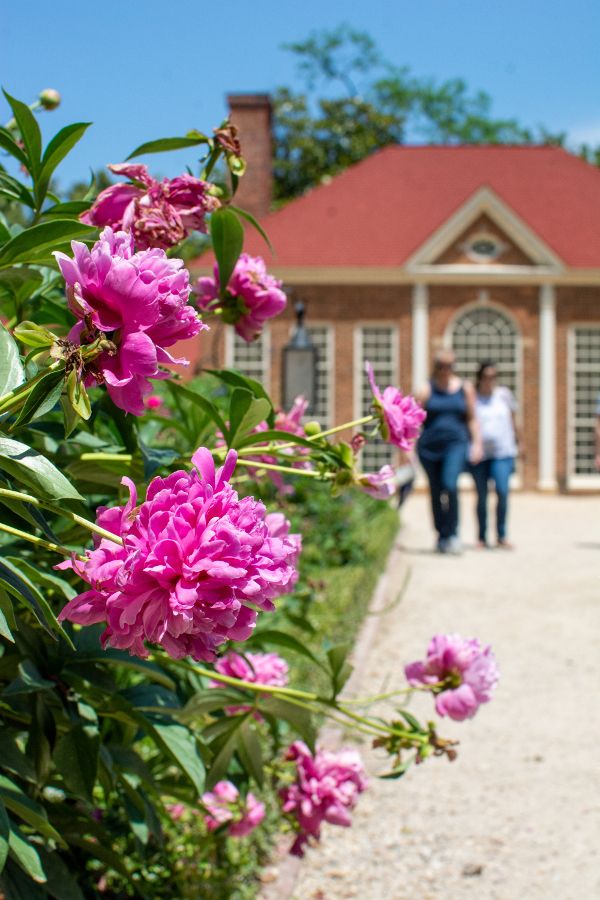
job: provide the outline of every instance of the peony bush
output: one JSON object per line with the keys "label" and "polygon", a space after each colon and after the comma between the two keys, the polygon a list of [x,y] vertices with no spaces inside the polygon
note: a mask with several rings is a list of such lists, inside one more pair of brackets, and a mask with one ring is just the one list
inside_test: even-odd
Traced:
{"label": "peony bush", "polygon": [[[491,648],[453,634],[433,637],[424,660],[406,665],[406,680],[388,694],[389,718],[347,701],[343,689],[351,672],[347,645],[317,645],[309,621],[296,613],[303,540],[287,521],[286,500],[299,480],[329,486],[333,504],[341,492],[358,490],[384,501],[394,494],[394,470],[362,471],[361,448],[375,437],[410,451],[426,413],[394,385],[379,388],[368,366],[373,395],[371,414],[323,431],[303,423],[306,401],[298,397],[291,410],[277,410],[261,383],[230,370],[210,370],[185,383],[178,341],[203,340],[218,321],[251,342],[287,304],[283,285],[267,271],[263,259],[243,253],[245,228],[262,228],[233,202],[245,165],[235,129],[226,121],[209,136],[197,131],[144,144],[109,171],[125,179],[79,201],[62,201],[51,186],[56,167],[87,131],[87,122],[62,128],[44,148],[35,111],[55,108],[61,97],[46,90],[31,107],[7,94],[8,123],[0,129],[0,210],[0,812],[0,890],[6,897],[178,896],[252,895],[247,876],[269,852],[269,834],[282,830],[294,855],[325,837],[324,825],[347,827],[368,781],[357,749],[320,747],[316,727],[328,715],[381,750],[382,774],[395,779],[429,756],[456,757],[455,743],[441,738],[433,721],[422,723],[406,708],[412,693],[429,693],[436,714],[461,721],[490,699],[499,677]],[[196,172],[160,180],[134,157],[183,148],[202,154]],[[215,275],[192,282],[181,255],[194,231],[211,235]],[[316,691],[293,681],[293,658],[301,658],[322,674],[327,689]]]}

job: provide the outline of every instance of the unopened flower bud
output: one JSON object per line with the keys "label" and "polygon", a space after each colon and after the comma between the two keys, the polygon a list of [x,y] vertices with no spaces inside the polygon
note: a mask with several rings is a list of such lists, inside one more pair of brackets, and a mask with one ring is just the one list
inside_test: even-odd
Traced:
{"label": "unopened flower bud", "polygon": [[61,102],[61,95],[57,90],[48,88],[41,91],[39,95],[39,100],[43,108],[48,110],[52,110],[58,107]]}
{"label": "unopened flower bud", "polygon": [[321,432],[321,428],[320,424],[316,421],[310,421],[304,425],[304,431],[307,436],[313,436],[317,435]]}

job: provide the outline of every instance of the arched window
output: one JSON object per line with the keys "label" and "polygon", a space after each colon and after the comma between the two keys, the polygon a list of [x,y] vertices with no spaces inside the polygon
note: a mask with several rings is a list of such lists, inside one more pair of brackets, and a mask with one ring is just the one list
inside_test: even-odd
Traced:
{"label": "arched window", "polygon": [[455,319],[451,329],[451,342],[457,358],[457,372],[462,376],[474,381],[479,363],[488,359],[496,364],[498,371],[498,383],[509,387],[518,400],[520,393],[520,357],[519,332],[512,319],[498,308],[490,306],[477,306],[466,310]]}

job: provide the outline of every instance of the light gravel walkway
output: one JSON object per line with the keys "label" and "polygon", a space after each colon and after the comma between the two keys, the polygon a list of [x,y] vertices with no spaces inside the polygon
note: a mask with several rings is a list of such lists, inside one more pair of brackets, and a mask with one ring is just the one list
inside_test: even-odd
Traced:
{"label": "light gravel walkway", "polygon": [[[321,846],[307,852],[292,896],[297,900],[333,900],[352,897],[370,900],[598,900],[600,890],[600,498],[515,495],[511,515],[511,533],[518,548],[513,552],[467,550],[461,558],[440,557],[429,552],[433,542],[425,496],[410,497],[398,541],[403,551],[392,555],[388,601],[393,601],[409,565],[413,575],[402,602],[380,617],[378,631],[369,651],[359,690],[364,694],[402,683],[402,664],[422,656],[432,633],[454,631],[492,643],[501,667],[501,681],[494,700],[480,710],[474,720],[464,723],[441,722],[440,734],[461,740],[458,760],[431,759],[396,783],[372,778],[370,789],[360,798],[351,830],[326,826]],[[383,758],[364,746],[367,765],[373,776],[385,766]],[[463,497],[464,532],[469,533],[471,496]],[[432,704],[421,696],[417,708],[427,716]]]}

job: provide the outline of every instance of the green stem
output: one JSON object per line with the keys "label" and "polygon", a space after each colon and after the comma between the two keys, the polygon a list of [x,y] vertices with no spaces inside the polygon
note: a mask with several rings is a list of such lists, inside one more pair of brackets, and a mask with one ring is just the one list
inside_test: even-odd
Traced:
{"label": "green stem", "polygon": [[[52,542],[50,542],[36,536],[0,522],[0,531],[19,538],[51,551],[56,552],[68,558],[72,557],[73,553],[66,548]],[[77,557],[83,560],[86,557]]]}
{"label": "green stem", "polygon": [[238,457],[237,465],[241,465],[251,467],[258,469],[265,469],[308,477],[318,478],[324,480],[331,476],[314,470],[304,469],[300,469],[261,462],[257,462]]}
{"label": "green stem", "polygon": [[[334,427],[307,437],[306,440],[310,442],[314,442],[320,439],[360,425],[367,424],[377,418],[371,414],[360,418]],[[294,441],[282,444],[268,444],[256,449],[252,447],[245,448],[241,448],[240,453],[250,452],[254,453],[259,452],[265,453],[284,450],[299,446]]]}
{"label": "green stem", "polygon": [[0,496],[32,504],[34,506],[46,509],[60,516],[68,519],[82,526],[91,532],[95,533],[119,545],[123,545],[123,540],[118,536],[79,515],[45,500],[41,500],[30,495],[16,491],[0,488]]}
{"label": "green stem", "polygon": [[336,707],[342,714],[347,716],[353,721],[376,729],[385,734],[392,734],[399,737],[407,739],[413,742],[424,744],[428,744],[428,737],[418,735],[412,732],[396,729],[386,725],[380,725],[375,721],[356,714],[342,706]]}
{"label": "green stem", "polygon": [[132,459],[132,454],[107,453],[99,452],[90,452],[88,453],[82,453],[79,457],[81,461],[111,461],[131,463]]}

